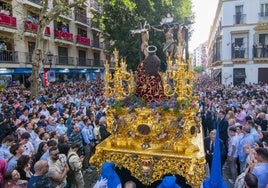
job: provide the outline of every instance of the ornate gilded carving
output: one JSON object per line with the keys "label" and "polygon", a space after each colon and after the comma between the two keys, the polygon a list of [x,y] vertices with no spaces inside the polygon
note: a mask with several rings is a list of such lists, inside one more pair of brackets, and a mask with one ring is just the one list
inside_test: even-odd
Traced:
{"label": "ornate gilded carving", "polygon": [[111,106],[107,111],[107,130],[113,134],[97,146],[95,155],[91,158],[91,162],[100,166],[104,161],[113,161],[117,166],[127,168],[131,173],[135,177],[145,184],[150,184],[157,180],[161,179],[164,174],[178,174],[186,178],[186,181],[193,186],[197,186],[201,184],[205,176],[205,155],[203,145],[203,134],[200,127],[200,120],[196,115],[198,110],[197,99],[193,94],[193,84],[195,81],[195,72],[192,70],[191,59],[186,63],[181,56],[174,60],[168,57],[167,62],[168,67],[166,72],[161,74],[167,101],[163,101],[163,105],[146,104],[143,100],[132,95],[135,89],[134,76],[131,72],[127,72],[126,58],[122,58],[119,64],[118,51],[114,51],[115,68],[113,75],[109,71],[109,66],[107,61],[105,64],[105,96],[115,98],[116,104]]}

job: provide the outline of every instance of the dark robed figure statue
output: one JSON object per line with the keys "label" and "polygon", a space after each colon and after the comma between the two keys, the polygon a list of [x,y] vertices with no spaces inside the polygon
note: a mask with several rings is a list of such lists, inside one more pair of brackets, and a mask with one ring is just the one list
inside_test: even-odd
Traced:
{"label": "dark robed figure statue", "polygon": [[158,71],[159,71],[161,63],[160,59],[157,57],[156,52],[157,48],[154,46],[147,46],[148,56],[139,64],[137,68],[136,89],[136,95],[139,97],[144,98],[146,102],[160,101],[164,98],[163,83],[160,75]]}

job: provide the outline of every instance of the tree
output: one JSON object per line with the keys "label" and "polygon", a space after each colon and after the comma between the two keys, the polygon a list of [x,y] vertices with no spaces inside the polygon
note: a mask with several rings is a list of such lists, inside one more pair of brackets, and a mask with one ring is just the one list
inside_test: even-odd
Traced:
{"label": "tree", "polygon": [[[103,32],[109,34],[105,36],[106,41],[115,41],[109,50],[111,54],[115,46],[119,51],[121,55],[127,58],[128,68],[134,70],[139,62],[140,42],[140,35],[133,35],[129,34],[129,31],[140,27],[147,21],[150,25],[159,26],[161,19],[167,15],[167,13],[170,13],[176,22],[182,23],[186,17],[192,20],[193,18],[191,8],[191,0],[112,0],[108,1],[104,0],[98,0],[103,6],[103,12],[95,17],[101,20]],[[161,60],[165,60],[165,57],[162,51],[164,39],[164,35],[163,33],[150,30],[150,37],[149,44],[155,45],[158,49],[157,53]]]}
{"label": "tree", "polygon": [[41,0],[42,8],[40,13],[38,22],[37,26],[38,26],[35,43],[35,48],[33,52],[32,61],[31,59],[32,65],[32,74],[29,78],[29,80],[31,84],[30,88],[32,97],[33,96],[38,96],[38,93],[41,85],[39,75],[40,68],[42,67],[44,60],[44,53],[42,49],[44,49],[44,35],[45,29],[47,25],[61,14],[63,15],[67,15],[71,10],[73,8],[81,6],[84,1],[85,3],[85,0],[74,0],[74,2],[70,2],[70,4],[68,0],[54,0],[53,3],[53,7],[49,10],[48,4],[49,0]]}
{"label": "tree", "polygon": [[203,71],[203,66],[195,66],[194,69],[195,72],[198,73],[202,73]]}

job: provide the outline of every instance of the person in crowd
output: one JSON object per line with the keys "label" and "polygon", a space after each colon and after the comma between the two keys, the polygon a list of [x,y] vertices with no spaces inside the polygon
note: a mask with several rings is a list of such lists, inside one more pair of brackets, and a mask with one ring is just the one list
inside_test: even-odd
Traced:
{"label": "person in crowd", "polygon": [[250,133],[250,128],[248,126],[244,126],[242,129],[243,135],[244,133],[243,137],[239,140],[237,148],[238,156],[240,163],[240,172],[243,172],[245,170],[246,164],[246,159],[248,154],[244,151],[245,147],[249,147],[252,148],[254,143],[254,140],[251,134]]}
{"label": "person in crowd", "polygon": [[14,170],[11,170],[6,173],[5,172],[4,178],[5,184],[4,188],[27,188],[27,181],[23,180],[20,179],[20,175],[18,171],[16,169],[12,169]]}
{"label": "person in crowd", "polygon": [[13,145],[10,148],[10,152],[13,156],[10,157],[7,162],[8,168],[7,166],[7,171],[10,171],[16,168],[18,159],[21,157],[25,150],[25,148],[23,144],[17,143]]}
{"label": "person in crowd", "polygon": [[260,148],[255,149],[256,154],[255,157],[256,161],[257,159],[257,163],[253,168],[252,172],[258,179],[258,188],[266,188],[266,187],[268,184],[268,150],[260,147]]}
{"label": "person in crowd", "polygon": [[2,144],[0,148],[0,159],[3,159],[7,161],[12,155],[9,150],[10,147],[14,144],[16,140],[14,136],[10,135],[7,136],[3,139]]}
{"label": "person in crowd", "polygon": [[127,181],[124,185],[124,188],[136,188],[136,183],[130,180],[131,181]]}
{"label": "person in crowd", "polygon": [[7,171],[7,161],[3,159],[0,158],[0,187],[4,187],[4,175]]}
{"label": "person in crowd", "polygon": [[46,117],[45,115],[40,115],[40,118],[38,122],[37,121],[37,126],[47,127],[45,126],[47,126],[47,122]]}
{"label": "person in crowd", "polygon": [[83,162],[83,166],[85,170],[87,170],[89,166],[89,160],[91,156],[94,152],[95,148],[95,139],[93,131],[94,127],[90,120],[91,119],[87,119],[87,122],[85,122],[85,127],[83,129],[81,133],[82,133],[83,140],[84,146],[84,151],[85,157]]}
{"label": "person in crowd", "polygon": [[69,150],[67,158],[67,164],[69,165],[69,169],[70,169],[67,175],[67,181],[71,188],[84,188],[84,180],[82,172],[82,166],[83,168],[82,162],[84,159],[83,155],[79,157],[77,153],[80,147],[78,143],[72,143]]}
{"label": "person in crowd", "polygon": [[123,187],[122,186],[121,181],[118,175],[115,170],[115,164],[112,162],[104,162],[102,165],[102,167],[100,175],[99,180],[101,179],[105,179],[107,180],[106,185],[106,187],[113,188]]}
{"label": "person in crowd", "polygon": [[53,147],[49,149],[49,152],[50,158],[48,162],[49,166],[49,169],[47,175],[50,179],[54,187],[65,188],[65,187],[67,184],[67,179],[66,181],[68,170],[69,172],[69,168],[67,163],[63,166],[62,167],[62,163],[59,158],[59,151],[57,147]]}
{"label": "person in crowd", "polygon": [[225,112],[223,111],[219,111],[218,115],[218,119],[217,123],[219,126],[219,136],[222,141],[223,141],[225,148],[228,148],[227,144],[228,136],[228,122],[225,118]]}
{"label": "person in crowd", "polygon": [[20,174],[20,178],[23,180],[29,181],[27,180],[29,180],[32,174],[31,170],[30,172],[31,162],[31,158],[27,155],[22,155],[18,160],[16,169]]}
{"label": "person in crowd", "polygon": [[246,112],[243,107],[244,106],[239,105],[237,108],[237,114],[235,115],[236,119],[236,121],[242,125],[245,125],[246,123],[246,115],[247,117]]}
{"label": "person in crowd", "polygon": [[56,125],[56,130],[60,135],[64,135],[67,134],[67,128],[64,122],[64,118],[60,117],[62,118],[59,118],[59,120]]}
{"label": "person in crowd", "polygon": [[177,184],[176,183],[176,177],[174,176],[165,176],[162,181],[157,187],[158,188],[182,188]]}
{"label": "person in crowd", "polygon": [[249,172],[245,175],[244,182],[245,180],[245,188],[258,188],[258,178],[253,174]]}
{"label": "person in crowd", "polygon": [[28,155],[33,156],[35,154],[35,150],[33,145],[30,140],[31,135],[27,132],[24,132],[21,136],[20,143],[24,145],[25,149],[25,152],[24,150],[23,155]]}
{"label": "person in crowd", "polygon": [[236,127],[232,126],[234,127],[230,127],[229,131],[230,139],[229,137],[228,147],[228,151],[227,158],[229,169],[230,169],[231,179],[229,179],[229,183],[230,181],[233,185],[237,177],[237,169],[236,165],[237,157],[238,157],[237,152],[238,138],[236,134]]}
{"label": "person in crowd", "polygon": [[35,163],[34,168],[35,173],[32,175],[27,185],[27,188],[54,188],[54,187],[50,180],[46,175],[49,169],[49,166],[47,161],[43,160],[40,160]]}
{"label": "person in crowd", "polygon": [[107,122],[106,116],[105,118],[104,116],[100,118],[99,122],[96,122],[97,125],[98,123],[100,127],[99,129],[101,141],[102,141],[111,135],[112,134],[108,132],[107,129],[107,124],[106,120]]}
{"label": "person in crowd", "polygon": [[80,156],[84,154],[83,149],[83,138],[81,132],[81,130],[80,130],[78,125],[76,124],[74,124],[72,128],[72,132],[70,136],[69,137],[69,142],[72,143],[79,143],[80,147],[78,151],[78,155]]}
{"label": "person in crowd", "polygon": [[[211,169],[212,162],[214,151],[215,146],[216,130],[212,130],[209,135],[209,136],[204,139],[204,144],[206,156],[206,162],[208,163],[210,171]],[[225,149],[225,148],[224,144],[222,140],[220,140],[220,146],[221,156],[222,160],[224,158],[226,154]],[[222,161],[222,166],[223,164],[223,160]]]}
{"label": "person in crowd", "polygon": [[56,147],[57,146],[57,142],[54,140],[50,140],[48,141],[47,142],[47,149],[42,155],[40,159],[40,160],[44,160],[49,161],[50,157],[49,153],[49,149],[53,148],[51,147]]}

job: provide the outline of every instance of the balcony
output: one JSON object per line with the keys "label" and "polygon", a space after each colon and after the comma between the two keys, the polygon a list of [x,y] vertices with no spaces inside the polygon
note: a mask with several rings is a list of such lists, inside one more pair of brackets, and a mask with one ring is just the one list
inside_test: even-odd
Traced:
{"label": "balcony", "polygon": [[[38,28],[37,24],[31,23],[33,22],[25,21],[24,24],[24,28],[26,32],[38,33],[37,32]],[[45,31],[45,35],[48,36],[50,36],[51,32],[50,34],[50,27],[46,27]]]}
{"label": "balcony", "polygon": [[248,48],[240,47],[242,46],[238,46],[236,47],[232,47],[231,53],[232,55],[232,59],[233,63],[245,63],[249,60],[248,57],[249,59],[248,54]]}
{"label": "balcony", "polygon": [[103,44],[99,42],[99,40],[98,39],[94,39],[93,42],[92,47],[95,48],[99,49],[103,49]]}
{"label": "balcony", "polygon": [[245,24],[246,22],[246,14],[237,14],[233,16],[234,18],[234,24]]}
{"label": "balcony", "polygon": [[104,61],[103,60],[95,59],[93,61],[93,67],[104,67]]}
{"label": "balcony", "polygon": [[72,42],[73,40],[73,34],[68,32],[64,32],[59,30],[55,30],[54,33],[55,39],[58,39],[70,41]]}
{"label": "balcony", "polygon": [[75,64],[75,59],[76,58],[67,56],[59,55],[58,56],[54,56],[54,60],[52,61],[54,61],[56,65],[67,65],[74,66]]}
{"label": "balcony", "polygon": [[88,16],[79,13],[75,13],[75,21],[77,21],[88,26],[90,26],[90,22],[89,18],[86,17]]}
{"label": "balcony", "polygon": [[259,15],[259,21],[267,21],[268,19],[268,12],[261,12],[257,14]]}
{"label": "balcony", "polygon": [[95,0],[91,0],[90,3],[90,9],[95,10],[93,11],[101,12],[102,10],[100,4]]}
{"label": "balcony", "polygon": [[12,28],[16,28],[17,26],[17,24],[16,17],[9,16],[5,14],[0,13],[0,26],[10,27]]}
{"label": "balcony", "polygon": [[77,57],[77,63],[78,61],[77,66],[81,66],[92,67],[93,65],[93,59],[88,59],[79,57],[78,59]]}
{"label": "balcony", "polygon": [[267,63],[268,61],[268,47],[267,45],[259,46],[261,45],[257,45],[253,47],[252,51],[253,55],[253,59],[254,63]]}
{"label": "balcony", "polygon": [[10,50],[0,50],[0,63],[11,63],[18,62],[18,52]]}
{"label": "balcony", "polygon": [[77,35],[76,38],[76,43],[78,44],[87,45],[85,46],[90,46],[90,39],[86,37],[80,36],[82,35]]}
{"label": "balcony", "polygon": [[100,25],[97,21],[97,23],[95,22],[91,22],[91,28],[93,29],[100,30]]}

